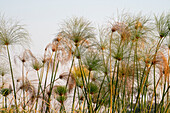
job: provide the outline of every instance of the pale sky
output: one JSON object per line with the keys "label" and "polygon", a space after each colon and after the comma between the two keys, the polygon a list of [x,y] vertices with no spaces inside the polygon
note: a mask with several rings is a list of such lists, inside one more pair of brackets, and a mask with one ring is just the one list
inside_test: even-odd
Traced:
{"label": "pale sky", "polygon": [[21,21],[21,23],[25,24],[27,29],[30,34],[30,37],[32,41],[31,48],[32,52],[38,54],[42,54],[47,44],[51,42],[54,37],[55,39],[55,34],[57,34],[59,26],[58,25],[65,19],[75,16],[81,17],[82,16],[93,22],[96,26],[99,24],[106,22],[114,15],[116,15],[117,11],[120,11],[124,9],[126,11],[133,13],[137,13],[141,12],[148,15],[153,14],[159,14],[163,12],[169,12],[170,10],[170,0],[0,0],[0,13],[5,14],[5,16],[16,19]]}

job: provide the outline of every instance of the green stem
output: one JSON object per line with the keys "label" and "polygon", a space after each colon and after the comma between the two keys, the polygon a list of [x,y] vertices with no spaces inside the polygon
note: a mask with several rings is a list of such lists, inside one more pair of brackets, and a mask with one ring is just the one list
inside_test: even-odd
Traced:
{"label": "green stem", "polygon": [[[53,51],[52,54],[50,58],[50,61],[49,61],[46,73],[45,81],[44,85],[43,94],[43,100],[45,100],[45,93],[47,81],[48,74],[49,70],[50,64],[52,61]],[[53,64],[52,73],[51,80],[52,78],[55,65],[56,51],[55,54],[54,61]],[[42,105],[41,112],[43,111],[44,101],[42,101]]]}
{"label": "green stem", "polygon": [[[23,86],[24,87],[25,87],[25,82],[24,79],[25,81],[24,74],[24,62],[22,62],[22,82]],[[25,88],[24,88],[23,88],[23,109],[25,113]]]}
{"label": "green stem", "polygon": [[[141,82],[140,89],[138,95],[137,95],[136,103],[135,102],[134,111],[133,112],[135,113],[135,110],[136,110],[137,104],[139,100],[140,95],[142,90],[143,90],[143,88],[149,75],[149,73],[152,66],[152,63],[151,65],[147,71],[145,76],[143,82]],[[131,112],[132,112],[132,111]]]}
{"label": "green stem", "polygon": [[75,86],[73,99],[72,108],[72,112],[74,113],[74,106],[75,100],[76,90],[76,86]]}
{"label": "green stem", "polygon": [[163,93],[162,98],[160,102],[160,103],[157,108],[157,112],[159,112],[161,106],[162,109],[164,99],[166,94],[168,93],[170,86],[168,86],[167,90]]}
{"label": "green stem", "polygon": [[[166,95],[168,91],[165,92],[166,86],[166,76],[165,79],[164,85],[163,94],[165,94]],[[162,100],[161,103],[162,101],[161,112],[163,112],[164,102],[164,97],[166,96],[161,97],[163,98],[163,102]],[[169,87],[170,87],[170,86],[169,85]],[[169,88],[168,89],[169,91]]]}
{"label": "green stem", "polygon": [[165,109],[164,113],[169,113],[170,103],[167,103],[167,107]]}
{"label": "green stem", "polygon": [[119,62],[118,60],[117,69],[117,75],[115,88],[115,94],[113,100],[114,106],[112,107],[116,106],[116,99],[117,93],[117,89],[119,78]]}
{"label": "green stem", "polygon": [[[134,88],[134,82],[135,72],[137,72],[138,73],[137,68],[137,41],[136,41],[134,55],[134,70],[132,84],[132,89],[131,102],[131,113],[132,113],[133,109],[132,111],[133,106],[133,102]],[[137,73],[137,85],[138,83],[138,75]],[[138,94],[139,92],[139,84],[138,86]]]}
{"label": "green stem", "polygon": [[[40,80],[42,84],[42,81],[44,73],[44,67],[45,63],[43,63],[43,65],[41,69],[40,76]],[[43,109],[44,101],[42,101],[41,110],[42,113],[43,111]],[[44,95],[44,90],[41,90],[43,91],[39,94],[43,93]],[[44,100],[44,96],[43,99],[41,100]]]}
{"label": "green stem", "polygon": [[105,78],[107,75],[105,75],[101,84],[97,98],[96,107],[95,106],[95,111],[97,111],[98,101],[100,100],[100,96],[101,90],[103,86]]}
{"label": "green stem", "polygon": [[[97,109],[99,112],[101,105],[103,105],[103,104],[105,100],[106,99],[110,96],[109,95],[110,90],[109,90],[107,91],[106,91],[102,98],[101,104],[99,104],[98,104]],[[109,108],[108,111],[109,113]]]}
{"label": "green stem", "polygon": [[[76,86],[78,93],[78,97],[79,109],[80,113],[81,113],[81,107],[80,96],[78,86],[77,88]],[[77,86],[77,84],[75,85]]]}
{"label": "green stem", "polygon": [[[136,107],[137,107],[137,103],[138,103],[141,92],[142,91],[147,78],[149,75],[150,70],[153,64],[153,62],[147,71],[146,73],[146,77],[145,75],[144,80],[141,86],[138,94],[137,97],[134,109],[134,113],[135,113]],[[156,56],[160,46],[161,46],[162,43],[165,38],[162,39],[161,38],[158,42],[155,53],[153,57],[153,60],[157,59],[156,58]]]}
{"label": "green stem", "polygon": [[61,103],[60,112],[61,113],[66,113],[64,103]]}
{"label": "green stem", "polygon": [[154,73],[153,71],[154,75],[153,73],[154,79],[154,88],[155,100],[155,108],[154,113],[156,113],[156,79],[155,75],[156,77],[155,71],[156,73],[155,68],[155,64],[154,66],[154,71],[153,69]]}
{"label": "green stem", "polygon": [[[54,79],[53,80],[55,66],[56,61],[56,57],[57,53],[55,50],[55,53],[54,58],[52,71],[50,84],[52,85],[52,83]],[[58,68],[58,64],[57,63],[57,67],[56,70]],[[52,57],[51,58],[52,60]],[[51,87],[51,86],[50,85],[50,87]]]}
{"label": "green stem", "polygon": [[86,113],[85,108],[86,103],[86,99],[84,99],[83,108],[83,113]]}
{"label": "green stem", "polygon": [[41,85],[40,77],[38,72],[37,70],[37,74],[39,82],[37,95],[36,104],[35,109],[37,112],[37,109],[39,97],[40,87],[43,92]]}
{"label": "green stem", "polygon": [[5,108],[7,108],[7,97],[5,95]]}
{"label": "green stem", "polygon": [[11,76],[13,85],[14,95],[15,102],[16,112],[18,113],[17,97],[16,94],[15,84],[13,72],[11,60],[9,50],[8,45],[6,45],[7,49],[8,57],[10,66]]}
{"label": "green stem", "polygon": [[[123,91],[123,95],[122,104],[122,108],[124,108],[126,101],[125,97],[126,89],[126,83],[128,74],[130,73],[129,70],[128,70],[126,74],[125,75],[124,87]],[[131,46],[128,57],[127,69],[129,69],[129,66],[130,57],[133,45],[133,41],[131,45]]]}
{"label": "green stem", "polygon": [[92,113],[93,112],[92,101],[91,97],[89,84],[90,82],[90,77],[91,71],[89,71],[88,80],[87,87],[88,85],[89,97],[90,108],[90,112]]}
{"label": "green stem", "polygon": [[85,81],[84,78],[85,74],[84,77],[82,72],[81,65],[81,60],[79,58],[79,66],[81,74],[82,82],[83,82],[84,90],[85,94],[84,92],[85,96],[88,106],[88,108],[90,108],[90,104],[87,97],[87,93],[84,81]]}
{"label": "green stem", "polygon": [[49,110],[50,100],[53,88],[56,76],[58,70],[59,62],[58,60],[57,64],[54,75],[52,82],[51,84],[50,82],[50,90],[47,103],[46,104],[47,108],[46,106],[46,112],[44,113],[47,113]]}
{"label": "green stem", "polygon": [[111,66],[111,44],[112,40],[113,32],[111,33],[110,42],[109,50],[110,64],[110,87],[111,85],[110,90],[110,113],[112,113],[112,79]]}
{"label": "green stem", "polygon": [[74,54],[71,65],[69,72],[68,79],[67,77],[66,88],[67,86],[69,81],[70,75],[71,77],[71,72],[74,62],[75,55]]}

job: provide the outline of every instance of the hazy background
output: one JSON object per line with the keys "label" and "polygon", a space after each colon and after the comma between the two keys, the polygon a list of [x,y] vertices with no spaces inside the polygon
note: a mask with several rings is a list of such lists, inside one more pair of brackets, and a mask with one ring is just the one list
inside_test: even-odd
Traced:
{"label": "hazy background", "polygon": [[103,23],[107,22],[108,19],[114,15],[116,15],[117,11],[121,11],[120,12],[124,9],[126,11],[133,13],[137,13],[141,11],[144,14],[150,15],[156,13],[154,14],[159,14],[163,12],[167,12],[170,11],[170,0],[0,0],[0,13],[5,14],[5,16],[13,18],[21,21],[21,23],[26,25],[26,27],[30,34],[30,37],[32,41],[30,48],[33,52],[33,53],[41,55],[44,51],[45,46],[52,41],[53,38],[55,38],[55,34],[57,34],[59,26],[58,25],[65,19],[75,16],[82,16],[88,19],[93,22],[96,26]]}

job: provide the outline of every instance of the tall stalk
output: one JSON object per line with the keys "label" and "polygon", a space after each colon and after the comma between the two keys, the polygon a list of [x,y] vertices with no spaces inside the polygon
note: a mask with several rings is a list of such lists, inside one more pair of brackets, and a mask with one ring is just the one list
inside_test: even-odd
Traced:
{"label": "tall stalk", "polygon": [[112,113],[112,66],[111,63],[112,65],[111,61],[112,63],[111,58],[111,44],[112,40],[113,32],[111,33],[110,42],[109,50],[110,54],[109,53],[110,61],[110,113]]}
{"label": "tall stalk", "polygon": [[154,113],[156,113],[156,85],[155,87],[156,83],[156,73],[155,75],[156,71],[155,68],[156,68],[154,63],[154,71],[153,69],[154,73],[153,71],[154,83],[154,88],[155,100],[155,108]]}
{"label": "tall stalk", "polygon": [[74,54],[71,65],[69,72],[68,78],[66,84],[66,88],[67,86],[69,81],[70,75],[71,77],[71,72],[74,62],[75,55]]}
{"label": "tall stalk", "polygon": [[[50,91],[48,97],[49,98],[47,103],[45,104],[47,105],[46,112],[49,110],[50,103],[51,91],[52,89],[51,88],[54,74],[54,70],[56,65],[54,64],[56,63],[55,60],[56,62],[57,49],[55,49],[55,52],[53,64],[51,77],[50,86]],[[50,65],[52,63],[52,59],[54,52],[54,50],[52,50],[52,55],[51,55],[49,63],[47,69],[45,80],[43,92],[43,98],[45,101],[45,91],[47,87],[46,85],[47,81],[48,74]],[[42,108],[44,104],[44,101],[42,101]],[[58,62],[57,64],[57,68],[56,69],[57,71],[58,66]],[[42,113],[43,108],[41,111]]]}
{"label": "tall stalk", "polygon": [[90,109],[90,105],[87,95],[87,88],[85,84],[84,76],[85,76],[82,71],[82,70],[81,66],[82,68],[81,63],[81,59],[79,59],[78,63],[79,61],[79,66],[81,74],[81,76],[84,88],[84,93],[86,101],[87,101],[88,109]]}
{"label": "tall stalk", "polygon": [[[100,94],[105,80],[106,76],[108,76],[108,72],[105,61],[104,55],[104,51],[102,49],[102,56],[103,60],[104,68],[106,68],[105,72],[104,73],[104,77],[100,86],[99,92],[97,98],[96,106],[94,110],[96,112],[98,108],[98,102],[100,98]],[[100,105],[100,104],[99,103],[99,105]]]}
{"label": "tall stalk", "polygon": [[161,44],[163,41],[163,39],[160,39],[158,42],[155,53],[153,57],[152,62],[150,66],[146,72],[146,74],[144,78],[143,83],[141,83],[141,84],[138,95],[137,96],[136,102],[134,107],[134,111],[133,112],[135,113],[137,105],[138,102],[140,97],[141,91],[142,91],[147,79],[149,75],[150,70],[153,65],[155,60],[156,60],[156,56],[160,46],[161,46]]}
{"label": "tall stalk", "polygon": [[39,82],[38,87],[37,97],[36,102],[35,110],[37,111],[37,107],[38,109],[37,105],[38,106],[39,95],[40,89],[40,87],[42,91],[43,90],[41,86],[41,82],[38,70],[37,69],[37,74]]}
{"label": "tall stalk", "polygon": [[72,108],[72,112],[74,113],[74,106],[76,93],[76,86],[75,86],[73,98]]}
{"label": "tall stalk", "polygon": [[[149,113],[151,111],[152,105],[152,104],[154,97],[156,94],[155,90],[156,90],[162,77],[162,75],[161,75],[156,85],[156,82],[154,88],[155,88],[153,93],[152,96],[150,107]],[[153,111],[156,113],[156,109]],[[165,89],[165,88],[164,87],[164,89]],[[163,91],[163,93],[164,93],[164,92]]]}
{"label": "tall stalk", "polygon": [[[170,59],[169,56],[170,58],[169,53],[169,46],[168,48],[168,66],[169,66]],[[169,92],[168,90],[167,97],[167,103],[169,100]],[[169,86],[169,72],[168,75],[167,80]],[[169,41],[170,39],[170,31],[169,33]],[[168,68],[168,69],[169,69],[170,68]]]}
{"label": "tall stalk", "polygon": [[[124,108],[124,104],[126,103],[126,99],[124,99],[125,97],[126,90],[125,86],[126,88],[127,77],[130,72],[129,73],[129,69],[125,75],[124,87],[123,91],[123,95],[122,104],[122,108]],[[129,68],[129,63],[132,49],[133,46],[133,42],[132,42],[129,53],[128,57],[127,68],[128,70]]]}
{"label": "tall stalk", "polygon": [[92,113],[93,111],[93,109],[91,97],[89,83],[90,85],[90,77],[91,71],[89,69],[88,81],[87,85],[89,93],[88,96],[89,94],[89,98],[90,108],[90,112]]}
{"label": "tall stalk", "polygon": [[13,86],[14,94],[14,98],[15,102],[16,112],[18,113],[17,97],[16,94],[15,84],[13,72],[11,60],[9,50],[8,45],[6,45],[7,52],[10,66],[11,75]]}
{"label": "tall stalk", "polygon": [[[45,101],[45,93],[47,81],[48,74],[51,61],[52,61],[53,52],[52,51],[52,55],[51,55],[49,63],[47,69],[46,73],[44,86],[43,93],[43,98]],[[42,107],[43,109],[44,102],[43,100],[42,103]],[[52,73],[53,75],[53,71],[52,69]],[[53,66],[54,68],[54,63]],[[52,79],[52,76],[51,77]],[[42,109],[41,110],[42,112]]]}
{"label": "tall stalk", "polygon": [[7,97],[5,95],[5,108],[7,108]]}
{"label": "tall stalk", "polygon": [[[119,65],[120,61],[118,61],[117,68],[117,74],[116,81],[115,90],[115,94],[113,99],[115,100],[113,100],[114,104],[113,102],[115,108],[116,106],[116,102],[117,90],[119,78]],[[115,110],[114,112],[116,112]],[[118,95],[119,95],[119,94],[118,93]]]}
{"label": "tall stalk", "polygon": [[[22,81],[23,87],[25,87],[24,78],[25,80],[24,73],[24,62],[22,62]],[[25,110],[25,88],[23,88],[23,110]]]}
{"label": "tall stalk", "polygon": [[52,76],[54,76],[52,82],[50,84],[50,89],[48,97],[48,102],[47,100],[46,107],[47,105],[45,113],[49,112],[49,110],[50,100],[53,88],[55,80],[56,75],[58,70],[59,62],[60,61],[58,61],[56,66],[54,75]]}

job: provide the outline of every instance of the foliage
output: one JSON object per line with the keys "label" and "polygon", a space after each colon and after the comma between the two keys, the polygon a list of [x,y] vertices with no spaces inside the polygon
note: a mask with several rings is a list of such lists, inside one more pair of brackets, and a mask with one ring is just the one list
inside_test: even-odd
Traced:
{"label": "foliage", "polygon": [[[123,13],[115,19],[110,21],[109,25],[102,26],[96,34],[92,23],[84,18],[75,17],[64,21],[61,25],[60,29],[53,41],[46,46],[42,60],[35,56],[33,54],[30,50],[25,50],[22,55],[18,56],[22,65],[13,64],[11,57],[10,50],[13,49],[13,45],[25,45],[28,41],[28,34],[23,25],[21,25],[17,22],[7,21],[2,15],[0,18],[0,44],[3,50],[7,49],[8,61],[3,59],[0,68],[0,74],[2,78],[2,85],[0,91],[1,95],[3,96],[1,104],[2,106],[0,110],[3,112],[40,112],[44,113],[57,112],[87,112],[91,113],[102,112],[119,112],[124,113],[128,112],[135,113],[140,112],[144,113],[151,112],[169,112],[169,72],[170,25],[170,13],[164,13],[158,16],[154,15],[154,18],[150,18],[141,14],[133,15],[129,13]],[[10,75],[13,84],[13,88],[6,88],[7,85],[5,75]],[[23,71],[20,73],[13,71],[17,67]],[[32,80],[29,79],[37,74],[38,79]],[[16,79],[16,75],[20,75],[22,73],[22,79]],[[69,72],[64,72],[67,68]],[[9,70],[7,67],[9,64]]]}

